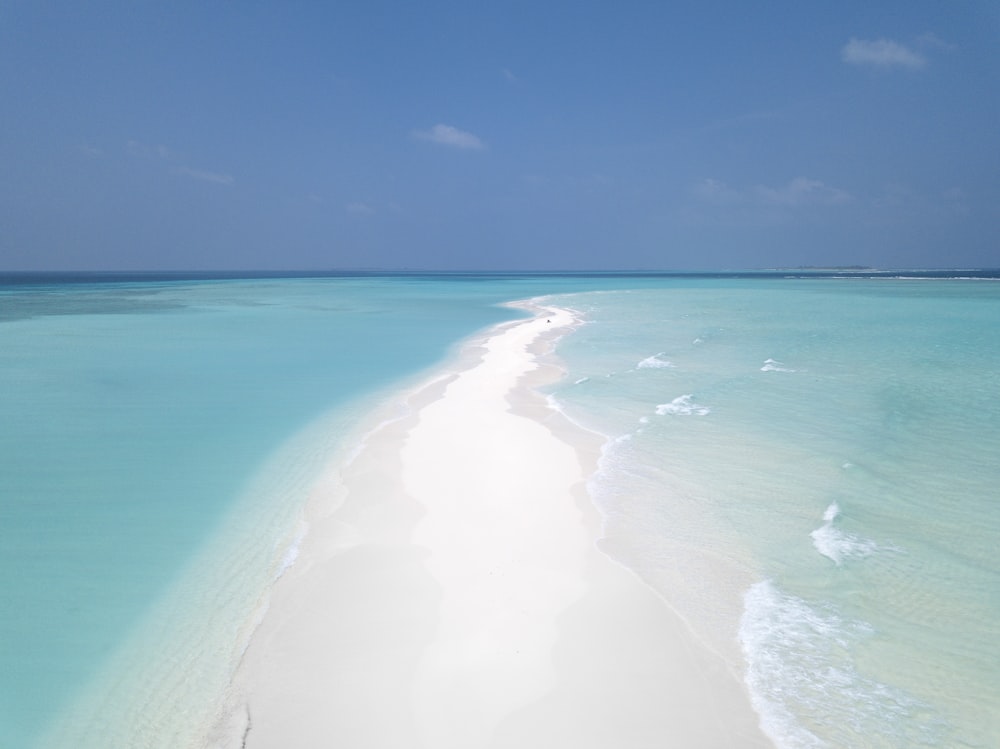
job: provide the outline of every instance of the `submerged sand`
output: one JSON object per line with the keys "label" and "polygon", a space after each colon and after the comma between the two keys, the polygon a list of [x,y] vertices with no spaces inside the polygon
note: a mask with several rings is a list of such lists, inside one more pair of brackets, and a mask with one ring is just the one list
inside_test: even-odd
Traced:
{"label": "submerged sand", "polygon": [[409,395],[407,415],[379,426],[337,477],[343,488],[335,504],[319,496],[310,509],[309,530],[295,565],[279,580],[233,684],[227,715],[211,744],[262,749],[349,747],[434,749],[529,748],[768,747],[742,683],[723,660],[703,647],[662,599],[630,572],[596,549],[601,521],[586,495],[585,482],[594,469],[602,440],[568,423],[531,388],[554,372],[538,362],[551,341],[577,322],[568,310],[536,307],[534,319],[501,325],[464,353],[457,366]]}

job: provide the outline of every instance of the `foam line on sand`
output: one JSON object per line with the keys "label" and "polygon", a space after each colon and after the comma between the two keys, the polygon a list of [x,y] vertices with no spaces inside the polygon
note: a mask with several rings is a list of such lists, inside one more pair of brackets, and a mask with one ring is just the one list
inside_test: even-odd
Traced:
{"label": "foam line on sand", "polygon": [[600,445],[595,436],[572,427],[530,387],[553,372],[541,363],[545,349],[578,321],[569,310],[535,306],[533,319],[497,326],[486,339],[471,344],[456,365],[410,395],[408,413],[371,433],[355,458],[340,470],[344,497],[335,507],[314,503],[298,560],[273,589],[269,609],[252,640],[233,686],[226,723],[213,739],[215,745],[265,749],[343,746],[400,749],[718,747],[767,747],[742,685],[718,658],[700,646],[662,600],[631,573],[596,550],[599,520],[584,491]]}

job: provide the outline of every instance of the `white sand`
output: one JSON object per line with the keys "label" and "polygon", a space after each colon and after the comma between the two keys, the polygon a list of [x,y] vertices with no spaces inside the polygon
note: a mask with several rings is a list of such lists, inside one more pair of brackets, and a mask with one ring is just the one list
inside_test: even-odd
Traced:
{"label": "white sand", "polygon": [[701,647],[667,605],[633,575],[595,549],[599,520],[586,498],[584,482],[596,463],[597,438],[573,428],[529,389],[547,371],[538,367],[535,351],[574,322],[570,312],[548,308],[533,320],[500,326],[484,344],[481,360],[428,385],[409,399],[413,414],[378,430],[343,474],[347,500],[332,513],[315,512],[297,564],[276,584],[269,609],[246,654],[233,690],[230,723],[215,744],[256,749],[370,748],[477,749],[483,747],[622,749],[645,747],[767,747],[743,687],[721,660]]}

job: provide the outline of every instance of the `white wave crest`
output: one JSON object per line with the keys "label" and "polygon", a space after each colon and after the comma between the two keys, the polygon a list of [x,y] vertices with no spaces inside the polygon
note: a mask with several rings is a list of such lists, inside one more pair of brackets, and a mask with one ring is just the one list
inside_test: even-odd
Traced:
{"label": "white wave crest", "polygon": [[546,404],[548,408],[558,413],[565,415],[562,404],[554,394],[548,394],[546,397]]}
{"label": "white wave crest", "polygon": [[782,363],[774,359],[768,358],[760,369],[760,371],[766,372],[770,371],[792,373],[796,372],[798,370],[784,367]]}
{"label": "white wave crest", "polygon": [[663,354],[662,352],[646,358],[639,362],[636,366],[637,369],[648,369],[675,368],[674,364],[668,360],[661,358]]}
{"label": "white wave crest", "polygon": [[845,558],[863,558],[869,556],[879,550],[879,546],[875,542],[846,533],[835,527],[834,523],[840,512],[839,505],[834,501],[826,509],[823,516],[824,524],[810,533],[814,546],[819,553],[827,557],[840,567]]}
{"label": "white wave crest", "polygon": [[692,415],[703,416],[710,413],[710,408],[693,402],[691,393],[674,398],[670,403],[657,405],[656,410],[656,415]]}

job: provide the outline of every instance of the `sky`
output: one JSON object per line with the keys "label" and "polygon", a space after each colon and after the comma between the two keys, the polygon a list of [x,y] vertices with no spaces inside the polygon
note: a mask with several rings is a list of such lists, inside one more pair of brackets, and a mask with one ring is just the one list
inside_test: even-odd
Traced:
{"label": "sky", "polygon": [[884,268],[1000,267],[1000,4],[994,0],[587,1],[340,2],[80,2],[0,0],[0,270],[476,269],[563,270],[590,269],[700,270],[857,265]]}

